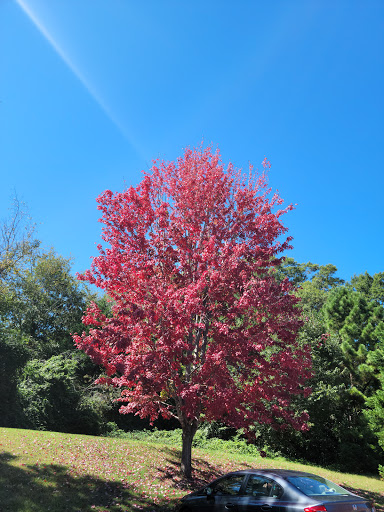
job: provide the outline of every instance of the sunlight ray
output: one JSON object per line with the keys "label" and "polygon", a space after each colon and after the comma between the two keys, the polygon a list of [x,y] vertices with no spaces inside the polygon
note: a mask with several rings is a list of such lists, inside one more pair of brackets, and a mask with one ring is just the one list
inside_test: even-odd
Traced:
{"label": "sunlight ray", "polygon": [[91,84],[70,57],[58,43],[42,22],[37,15],[27,4],[26,0],[16,0],[16,2],[25,14],[35,26],[41,34],[54,50],[91,96],[104,113],[117,128],[124,137],[141,157],[145,158],[145,151],[135,139],[130,131],[117,117],[105,100],[100,95],[93,84]]}

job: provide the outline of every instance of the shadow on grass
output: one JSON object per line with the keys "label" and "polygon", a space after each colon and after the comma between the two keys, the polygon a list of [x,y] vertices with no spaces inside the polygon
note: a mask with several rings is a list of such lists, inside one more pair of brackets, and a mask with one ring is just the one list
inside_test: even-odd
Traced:
{"label": "shadow on grass", "polygon": [[[180,469],[181,451],[176,449],[166,447],[161,450],[165,454],[166,466],[162,468],[156,468],[160,474],[159,480],[168,481],[172,480],[174,487],[186,492],[191,492],[199,489],[203,487],[213,480],[222,476],[225,472],[221,471],[219,466],[210,464],[209,462],[201,458],[193,457],[192,480],[188,480],[180,476]],[[243,469],[252,468],[252,465],[243,465]]]}
{"label": "shadow on grass", "polygon": [[165,466],[157,469],[160,481],[168,482],[172,481],[173,486],[178,489],[186,492],[191,492],[200,488],[210,481],[221,476],[222,473],[214,466],[205,460],[194,457],[193,461],[192,480],[189,480],[181,476],[180,469],[181,451],[166,447],[161,450],[165,456]]}
{"label": "shadow on grass", "polygon": [[[162,475],[158,478],[163,481],[172,481],[175,488],[185,491],[185,493],[192,492],[203,487],[213,480],[223,475],[216,465],[215,467],[205,460],[194,457],[193,462],[192,480],[188,480],[180,476],[180,465],[181,451],[176,449],[166,447],[162,450],[165,455],[167,465],[163,468],[157,468],[158,472]],[[349,491],[375,503],[376,508],[376,512],[384,512],[384,496],[380,493],[344,486]],[[252,465],[245,465],[243,469],[252,469]]]}
{"label": "shadow on grass", "polygon": [[[118,482],[104,480],[90,475],[78,476],[71,472],[71,468],[67,466],[48,464],[25,465],[18,463],[19,457],[7,452],[0,454],[0,512],[158,512],[170,512],[174,510],[175,501],[171,500],[166,504],[159,504],[135,491],[134,486]],[[189,481],[181,477],[179,468],[180,460],[180,454],[177,450],[170,448],[163,448],[166,462],[164,467],[157,468],[159,480],[165,482],[176,490],[188,493],[203,487],[209,482],[223,474],[218,466],[212,464],[201,458],[194,458],[193,480]],[[350,491],[368,499],[375,501],[377,512],[384,512],[384,496],[376,492],[370,492],[355,488],[347,487]]]}
{"label": "shadow on grass", "polygon": [[384,512],[384,498],[383,494],[371,491],[368,491],[356,488],[353,488],[349,486],[342,486],[351,492],[360,496],[375,503],[376,511],[377,512]]}
{"label": "shadow on grass", "polygon": [[149,499],[145,498],[136,492],[131,486],[116,482],[99,479],[90,475],[80,476],[72,475],[69,467],[57,465],[17,465],[18,457],[8,453],[1,453],[0,458],[0,512],[118,512],[126,512],[172,510],[171,506],[167,508],[158,506]]}

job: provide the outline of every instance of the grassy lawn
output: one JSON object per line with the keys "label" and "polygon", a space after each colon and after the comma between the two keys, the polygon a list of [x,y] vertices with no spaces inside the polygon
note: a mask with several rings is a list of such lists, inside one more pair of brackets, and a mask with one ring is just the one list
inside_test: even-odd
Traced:
{"label": "grassy lawn", "polygon": [[179,497],[228,471],[253,467],[277,467],[308,470],[326,477],[358,494],[375,500],[378,512],[384,512],[384,480],[330,471],[317,467],[306,466],[282,460],[276,460],[195,449],[193,453],[194,468],[194,480],[192,484],[182,480],[178,474],[179,450],[174,447],[128,440],[0,428],[0,512],[99,512],[170,511]]}

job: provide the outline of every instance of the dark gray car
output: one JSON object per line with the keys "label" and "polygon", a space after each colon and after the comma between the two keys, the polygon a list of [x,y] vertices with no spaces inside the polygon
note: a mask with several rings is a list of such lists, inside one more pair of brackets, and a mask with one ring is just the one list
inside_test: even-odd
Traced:
{"label": "dark gray car", "polygon": [[212,512],[249,512],[253,511],[268,512],[375,512],[374,503],[349,492],[336,484],[322,477],[309,473],[290,470],[276,469],[268,470],[247,470],[230,473],[216,480],[207,486],[182,498],[178,510],[182,512]]}

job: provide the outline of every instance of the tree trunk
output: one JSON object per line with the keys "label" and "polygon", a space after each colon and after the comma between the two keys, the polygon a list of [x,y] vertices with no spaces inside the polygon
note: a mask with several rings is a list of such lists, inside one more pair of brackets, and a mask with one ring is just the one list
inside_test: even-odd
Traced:
{"label": "tree trunk", "polygon": [[198,425],[196,420],[190,422],[185,421],[182,427],[182,444],[181,467],[181,472],[184,477],[191,480],[192,474],[191,454],[192,448],[192,444],[193,438],[197,430]]}

